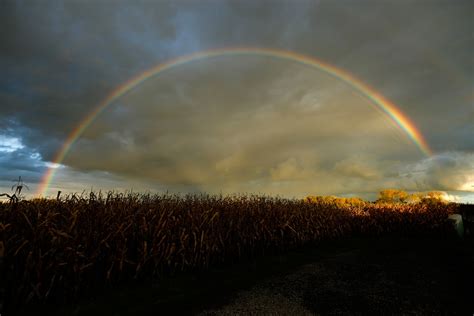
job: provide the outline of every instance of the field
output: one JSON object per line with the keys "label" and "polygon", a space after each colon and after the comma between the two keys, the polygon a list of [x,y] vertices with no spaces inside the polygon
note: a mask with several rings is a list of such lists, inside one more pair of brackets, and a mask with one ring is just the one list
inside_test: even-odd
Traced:
{"label": "field", "polygon": [[442,237],[453,233],[446,217],[456,211],[457,205],[437,202],[411,204],[339,203],[320,200],[311,202],[259,196],[189,196],[123,194],[91,195],[84,197],[72,195],[59,201],[42,199],[0,204],[0,229],[3,284],[5,310],[15,310],[19,305],[44,303],[65,304],[86,296],[91,292],[150,279],[156,280],[171,275],[204,271],[211,267],[227,266],[253,258],[275,255],[326,241],[348,238],[377,238],[384,236],[417,237]]}

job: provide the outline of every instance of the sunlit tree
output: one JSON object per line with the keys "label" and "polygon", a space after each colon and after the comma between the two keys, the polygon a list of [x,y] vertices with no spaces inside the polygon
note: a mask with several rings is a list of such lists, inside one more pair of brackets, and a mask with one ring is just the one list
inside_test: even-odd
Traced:
{"label": "sunlit tree", "polygon": [[409,198],[409,194],[406,192],[402,190],[394,189],[386,189],[379,192],[379,197],[377,201],[377,202],[388,203],[406,203],[407,199]]}
{"label": "sunlit tree", "polygon": [[406,200],[406,203],[415,204],[421,202],[422,198],[423,198],[423,194],[418,192],[413,193],[409,194]]}
{"label": "sunlit tree", "polygon": [[422,196],[421,201],[423,203],[447,203],[448,201],[446,200],[445,193],[440,191],[431,191],[426,193]]}

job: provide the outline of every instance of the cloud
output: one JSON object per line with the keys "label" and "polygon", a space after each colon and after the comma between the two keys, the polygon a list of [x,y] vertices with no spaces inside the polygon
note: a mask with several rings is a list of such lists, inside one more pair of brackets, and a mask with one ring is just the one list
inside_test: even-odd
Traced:
{"label": "cloud", "polygon": [[[37,182],[45,168],[80,121],[117,87],[136,75],[162,62],[197,51],[232,46],[252,46],[291,50],[319,58],[351,73],[397,104],[418,126],[438,156],[424,160],[412,143],[370,107],[369,101],[347,85],[312,68],[268,58],[251,57],[217,58],[176,68],[147,81],[116,102],[97,119],[73,146],[58,177],[69,188],[87,186],[94,177],[108,179],[101,184],[107,187],[127,187],[123,183],[145,183],[149,187],[191,190],[226,190],[274,192],[284,194],[363,192],[393,185],[416,189],[470,190],[469,160],[474,150],[472,131],[474,116],[470,105],[474,75],[472,24],[472,1],[418,3],[414,1],[376,3],[372,1],[347,2],[291,1],[204,1],[197,4],[186,1],[137,2],[123,1],[69,2],[53,1],[37,4],[6,0],[0,4],[0,130],[9,138],[0,139],[1,178],[8,179],[23,170],[31,173],[31,181]],[[73,177],[85,182],[74,185]]]}
{"label": "cloud", "polygon": [[474,191],[474,187],[469,188],[469,184],[472,184],[474,177],[474,154],[461,152],[445,152],[411,165],[406,168],[406,176],[410,178],[409,182],[416,185],[417,190],[430,190],[430,188],[437,188],[440,190],[448,190]]}
{"label": "cloud", "polygon": [[46,171],[46,167],[44,163],[41,159],[41,155],[37,152],[31,150],[23,145],[20,139],[16,138],[2,136],[3,140],[0,144],[0,193],[9,193],[13,184],[19,176],[21,176],[30,189],[23,193],[33,193],[36,189],[36,185],[40,180],[42,174]]}
{"label": "cloud", "polygon": [[294,158],[289,158],[289,159],[279,164],[275,167],[270,169],[270,173],[272,181],[284,181],[307,180],[315,175],[314,173],[314,169],[306,168],[302,167],[298,161]]}
{"label": "cloud", "polygon": [[19,139],[20,138],[3,135],[0,134],[0,152],[9,153],[16,151],[20,149],[24,148],[24,146]]}
{"label": "cloud", "polygon": [[[307,168],[311,168],[311,162],[319,156],[324,167],[332,166],[334,159],[352,152],[363,151],[370,147],[394,155],[398,146],[406,147],[407,152],[417,152],[415,148],[405,141],[393,142],[393,130],[379,113],[373,110],[366,99],[356,95],[350,87],[341,85],[336,79],[293,62],[251,56],[238,59],[225,57],[176,68],[148,81],[110,107],[88,130],[68,155],[66,163],[76,168],[84,170],[103,170],[139,177],[146,177],[171,184],[182,182],[202,185],[207,184],[221,186],[223,181],[254,180],[270,176],[269,170],[273,170],[274,177],[285,161],[295,158],[308,164]],[[309,109],[306,98],[311,98],[317,105]],[[353,123],[349,131],[346,124],[349,117]]]}
{"label": "cloud", "polygon": [[381,178],[380,170],[375,167],[376,161],[373,160],[369,162],[366,158],[362,158],[362,156],[354,156],[335,163],[334,171],[348,177],[355,177],[364,179],[368,180],[379,179]]}

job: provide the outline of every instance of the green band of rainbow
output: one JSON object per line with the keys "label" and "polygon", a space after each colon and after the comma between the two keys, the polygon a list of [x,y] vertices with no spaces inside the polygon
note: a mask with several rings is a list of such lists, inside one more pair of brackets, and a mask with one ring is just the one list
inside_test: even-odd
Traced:
{"label": "green band of rainbow", "polygon": [[[118,87],[90,112],[72,131],[54,158],[53,163],[60,164],[64,159],[73,144],[103,110],[104,111],[111,103],[142,83],[142,82],[171,68],[195,61],[219,56],[236,55],[251,55],[264,56],[289,60],[313,67],[330,75],[344,82],[353,88],[357,90],[368,99],[379,109],[389,117],[412,141],[425,155],[431,156],[432,153],[427,143],[422,135],[411,120],[394,104],[388,100],[372,88],[347,72],[316,58],[289,51],[263,48],[224,48],[204,51],[176,58],[158,65],[132,78]],[[37,192],[40,195],[44,195],[50,185],[57,168],[51,167],[45,172]]]}

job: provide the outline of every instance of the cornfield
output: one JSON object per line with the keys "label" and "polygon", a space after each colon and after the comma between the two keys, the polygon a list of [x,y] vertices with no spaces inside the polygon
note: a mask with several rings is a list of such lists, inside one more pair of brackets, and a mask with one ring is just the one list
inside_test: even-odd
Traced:
{"label": "cornfield", "polygon": [[438,203],[405,205],[374,204],[370,203],[343,206],[325,202],[311,203],[306,201],[256,196],[189,196],[122,194],[110,193],[105,195],[92,193],[87,197],[72,195],[60,201],[43,199],[0,204],[0,256],[3,262],[5,301],[10,307],[33,302],[66,302],[81,296],[91,289],[133,280],[156,278],[163,274],[207,268],[213,265],[228,264],[244,258],[279,252],[324,240],[357,235],[376,235],[390,233],[409,235],[446,233],[449,228],[446,219],[455,206]]}

